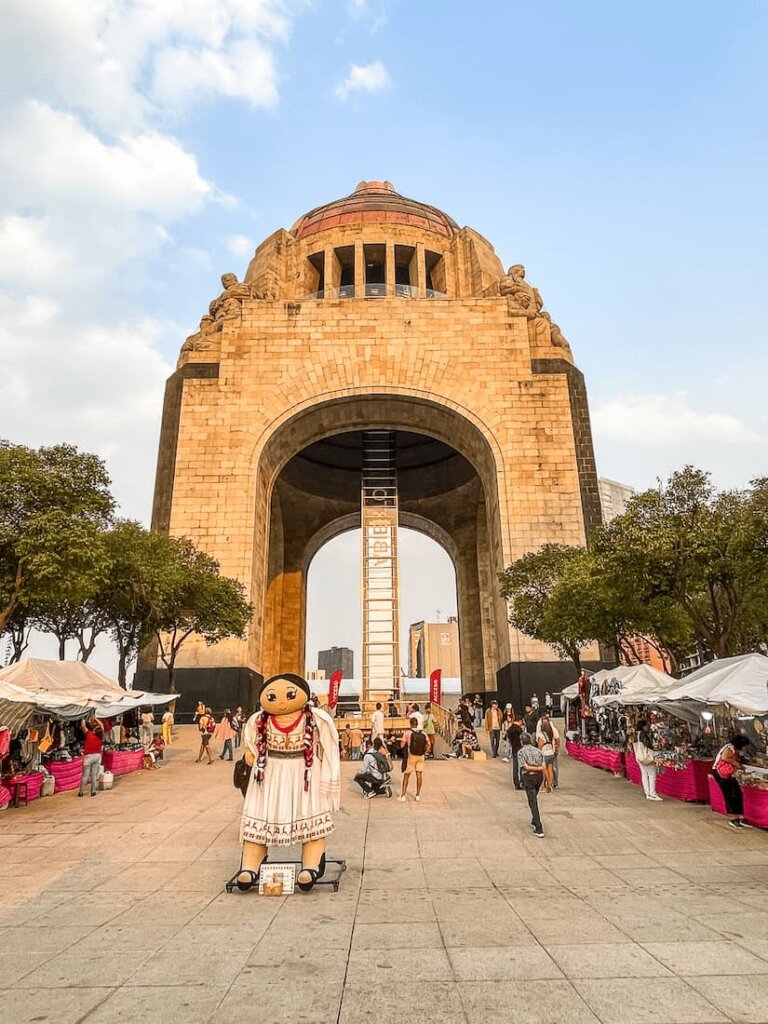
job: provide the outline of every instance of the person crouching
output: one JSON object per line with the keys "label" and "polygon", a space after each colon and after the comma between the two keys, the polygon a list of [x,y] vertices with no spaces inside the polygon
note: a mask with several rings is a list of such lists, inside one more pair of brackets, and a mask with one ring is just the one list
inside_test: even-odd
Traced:
{"label": "person crouching", "polygon": [[391,764],[387,756],[387,750],[383,737],[377,736],[374,740],[372,749],[368,750],[364,755],[362,769],[354,776],[354,780],[360,787],[365,797],[369,799],[381,794],[392,797],[392,791],[390,786],[391,776]]}

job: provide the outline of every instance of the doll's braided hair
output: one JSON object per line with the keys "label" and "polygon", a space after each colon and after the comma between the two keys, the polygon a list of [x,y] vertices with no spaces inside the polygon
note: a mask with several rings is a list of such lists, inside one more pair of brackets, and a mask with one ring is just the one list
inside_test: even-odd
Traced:
{"label": "doll's braided hair", "polygon": [[[259,785],[264,781],[267,758],[267,737],[269,712],[262,710],[259,715],[257,722],[257,743],[256,780]],[[314,756],[312,707],[308,703],[302,711],[304,718],[304,758],[305,762],[304,785],[306,791],[309,787]],[[308,683],[301,677],[291,673],[282,673],[265,680],[259,689],[258,699],[269,684],[279,679],[285,680],[297,686],[311,697],[311,693]]]}

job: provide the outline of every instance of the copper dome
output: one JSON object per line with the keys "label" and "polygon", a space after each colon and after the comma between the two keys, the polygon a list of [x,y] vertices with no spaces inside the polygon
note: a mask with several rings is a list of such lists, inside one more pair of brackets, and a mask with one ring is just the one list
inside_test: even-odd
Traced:
{"label": "copper dome", "polygon": [[389,182],[370,181],[359,183],[352,194],[316,208],[299,218],[293,226],[292,231],[299,240],[319,232],[346,225],[362,225],[372,223],[388,223],[401,224],[430,231],[450,237],[460,229],[455,221],[437,208],[400,195]]}

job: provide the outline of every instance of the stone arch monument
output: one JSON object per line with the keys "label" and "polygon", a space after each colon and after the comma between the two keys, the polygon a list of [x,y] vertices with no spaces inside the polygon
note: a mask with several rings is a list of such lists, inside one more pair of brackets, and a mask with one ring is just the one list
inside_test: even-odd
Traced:
{"label": "stone arch monument", "polygon": [[[304,214],[289,231],[280,229],[259,245],[241,283],[234,274],[222,275],[223,289],[183,347],[165,392],[152,528],[190,537],[244,583],[255,610],[247,639],[208,646],[192,637],[180,655],[178,677],[184,707],[200,698],[216,706],[250,705],[253,681],[278,670],[303,672],[307,573],[312,557],[332,536],[361,524],[361,482],[370,438],[385,438],[391,472],[396,475],[396,513],[400,523],[426,533],[447,548],[456,568],[463,689],[519,702],[535,690],[558,690],[573,674],[548,648],[510,630],[496,576],[509,561],[547,541],[581,545],[601,516],[585,386],[566,340],[518,263],[505,272],[489,241],[431,206],[405,198],[387,182],[361,182],[352,194]],[[138,673],[142,685],[163,687],[152,652],[146,651]]]}

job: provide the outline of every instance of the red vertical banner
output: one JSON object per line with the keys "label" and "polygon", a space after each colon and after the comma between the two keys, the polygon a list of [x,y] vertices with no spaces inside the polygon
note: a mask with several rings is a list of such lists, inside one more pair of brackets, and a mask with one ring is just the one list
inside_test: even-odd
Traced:
{"label": "red vertical banner", "polygon": [[338,702],[342,677],[342,671],[334,671],[330,678],[328,705],[330,710],[333,710]]}
{"label": "red vertical banner", "polygon": [[441,705],[442,701],[442,692],[441,681],[442,669],[434,669],[430,676],[429,687],[429,698],[431,703]]}

